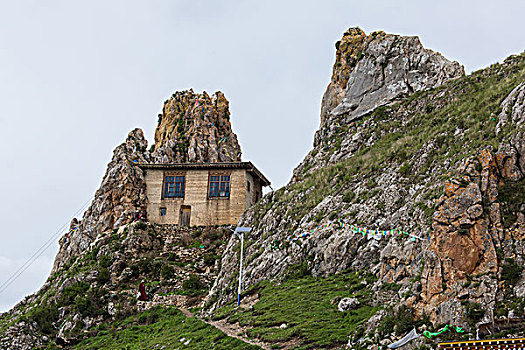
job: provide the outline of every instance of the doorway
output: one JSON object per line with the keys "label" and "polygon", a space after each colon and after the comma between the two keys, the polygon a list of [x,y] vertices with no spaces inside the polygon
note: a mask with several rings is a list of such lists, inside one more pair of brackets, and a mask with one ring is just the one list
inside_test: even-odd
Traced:
{"label": "doorway", "polygon": [[190,226],[191,210],[191,206],[185,205],[181,205],[180,214],[180,225],[183,226]]}

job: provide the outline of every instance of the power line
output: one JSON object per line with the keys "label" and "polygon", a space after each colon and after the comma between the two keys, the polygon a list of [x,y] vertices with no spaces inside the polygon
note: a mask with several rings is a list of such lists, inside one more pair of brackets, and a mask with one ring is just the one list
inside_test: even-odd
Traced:
{"label": "power line", "polygon": [[0,294],[2,293],[28,269],[55,241],[59,237],[70,222],[72,218],[76,217],[80,212],[82,212],[92,199],[89,199],[72,215],[70,220],[61,226],[36,252],[0,286]]}

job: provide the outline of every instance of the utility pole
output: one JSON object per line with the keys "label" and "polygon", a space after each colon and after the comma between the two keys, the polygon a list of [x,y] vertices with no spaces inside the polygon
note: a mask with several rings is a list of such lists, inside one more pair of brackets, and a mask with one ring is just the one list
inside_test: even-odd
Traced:
{"label": "utility pole", "polygon": [[245,231],[247,233],[251,232],[252,228],[248,227],[238,227],[234,230],[232,230],[236,236],[240,239],[241,243],[240,258],[239,277],[238,294],[238,306],[240,305],[240,301],[242,286],[242,276],[243,254],[243,247],[244,235]]}

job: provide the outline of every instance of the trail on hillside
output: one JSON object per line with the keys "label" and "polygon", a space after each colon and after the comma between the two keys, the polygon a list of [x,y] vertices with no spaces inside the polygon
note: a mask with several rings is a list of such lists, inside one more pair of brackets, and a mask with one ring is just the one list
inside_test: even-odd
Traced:
{"label": "trail on hillside", "polygon": [[186,317],[196,317],[200,320],[218,329],[224,333],[228,336],[238,339],[244,342],[249,344],[258,346],[266,350],[270,350],[271,346],[263,342],[256,340],[249,339],[243,335],[247,329],[247,328],[241,326],[237,323],[233,324],[228,323],[225,319],[216,321],[210,320],[196,316],[187,309],[179,308]]}

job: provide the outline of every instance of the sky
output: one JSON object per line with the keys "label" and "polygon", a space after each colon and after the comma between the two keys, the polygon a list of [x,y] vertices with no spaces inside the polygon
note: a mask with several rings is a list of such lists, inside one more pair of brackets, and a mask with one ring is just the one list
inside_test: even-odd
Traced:
{"label": "sky", "polygon": [[[271,180],[274,190],[287,183],[293,170],[310,150],[319,121],[321,98],[329,82],[335,55],[335,43],[349,27],[358,26],[367,32],[378,30],[405,35],[418,35],[425,46],[463,64],[469,73],[525,50],[525,4],[522,0],[478,1],[355,0],[281,0],[255,1],[155,0],[145,1],[0,0],[0,183],[0,239],[0,286],[44,244],[53,237],[94,194],[99,185],[114,148],[124,140],[128,132],[137,127],[142,128],[151,144],[157,119],[164,101],[175,91],[192,88],[197,92],[222,90],[230,102],[231,121],[243,151],[243,159],[251,161]],[[49,274],[58,246],[57,239],[51,239],[51,246],[22,275],[0,294],[0,312],[8,310],[25,296],[39,289]]]}

